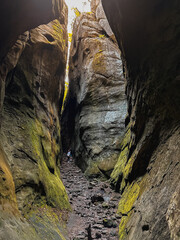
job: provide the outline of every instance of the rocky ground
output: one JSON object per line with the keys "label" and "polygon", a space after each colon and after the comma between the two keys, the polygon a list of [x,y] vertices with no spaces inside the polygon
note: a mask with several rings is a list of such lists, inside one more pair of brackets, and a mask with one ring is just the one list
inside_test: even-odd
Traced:
{"label": "rocky ground", "polygon": [[68,162],[65,158],[61,164],[61,176],[68,193],[71,205],[73,210],[70,216],[68,224],[69,236],[70,240],[91,239],[114,240],[118,240],[118,228],[120,217],[116,213],[120,195],[112,190],[108,182],[102,182],[98,180],[94,179],[90,181],[87,180],[84,175],[81,171],[74,163],[74,161]]}

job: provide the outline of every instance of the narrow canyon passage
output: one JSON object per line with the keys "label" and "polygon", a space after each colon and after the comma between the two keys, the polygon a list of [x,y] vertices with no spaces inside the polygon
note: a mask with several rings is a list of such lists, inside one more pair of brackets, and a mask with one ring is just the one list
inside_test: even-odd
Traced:
{"label": "narrow canyon passage", "polygon": [[[1,1],[0,14],[0,182],[0,240],[145,240],[180,240],[180,83],[180,0],[78,0],[74,1],[70,0],[7,0]],[[75,160],[69,162],[62,156],[70,150]],[[71,24],[68,19],[72,11],[75,18]],[[73,32],[68,32],[70,24]]]}
{"label": "narrow canyon passage", "polygon": [[92,239],[113,240],[118,240],[118,227],[120,220],[119,216],[116,214],[118,203],[120,198],[120,194],[115,192],[111,189],[108,181],[103,182],[97,179],[94,179],[90,181],[87,180],[84,175],[81,171],[74,163],[74,161],[68,162],[64,157],[61,167],[61,172],[62,180],[66,188],[72,208],[72,212],[70,215],[67,227],[69,234],[69,239],[71,240],[75,239],[78,240],[82,239],[86,239],[90,240],[92,235]]}

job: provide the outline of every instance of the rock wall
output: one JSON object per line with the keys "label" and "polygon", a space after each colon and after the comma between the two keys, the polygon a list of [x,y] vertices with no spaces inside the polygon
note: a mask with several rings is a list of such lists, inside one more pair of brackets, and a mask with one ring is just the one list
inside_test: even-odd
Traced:
{"label": "rock wall", "polygon": [[[23,0],[14,0],[13,2],[10,0],[5,1],[1,1],[0,18],[1,25],[0,32],[0,62],[6,55],[9,50],[17,40],[18,36],[27,30],[37,27],[38,25],[47,23],[51,21],[56,18],[59,18],[59,14],[63,9],[64,1],[58,0],[40,0],[36,1],[30,0],[28,2]],[[63,17],[60,19],[63,20]]]}
{"label": "rock wall", "polygon": [[[132,1],[112,0],[114,1],[103,0],[102,2],[108,19],[117,39],[120,49],[122,50],[125,70],[128,80],[127,86],[128,108],[128,117],[126,121],[127,128],[125,137],[122,143],[122,150],[120,154],[118,162],[111,176],[112,181],[118,191],[122,192],[122,197],[119,204],[119,212],[122,216],[119,231],[120,239],[159,239],[179,239],[178,222],[175,222],[177,217],[173,212],[178,214],[179,206],[176,196],[178,191],[176,188],[180,182],[180,167],[179,163],[180,149],[179,144],[180,140],[179,127],[180,118],[179,77],[180,76],[179,67],[180,46],[178,38],[180,32],[179,25],[180,21],[179,14],[180,6],[177,0],[169,1]],[[174,201],[175,210],[172,210],[172,202]]]}
{"label": "rock wall", "polygon": [[[60,177],[60,160],[61,148],[60,125],[59,119],[62,103],[64,91],[64,83],[67,55],[67,5],[62,1],[58,1],[56,7],[60,12],[56,12],[57,19],[45,25],[41,25],[36,28],[26,32],[20,36],[14,46],[9,50],[0,67],[0,80],[5,84],[1,89],[1,104],[2,110],[1,115],[0,164],[0,186],[1,190],[0,199],[1,208],[0,215],[1,220],[0,233],[1,240],[10,239],[65,239],[61,220],[62,216],[62,211],[68,211],[70,206],[66,192]],[[48,11],[52,13],[52,8]],[[47,15],[47,20],[49,19],[49,15]],[[58,8],[60,3],[61,9]]]}
{"label": "rock wall", "polygon": [[74,151],[77,164],[85,171],[87,176],[97,176],[102,175],[109,176],[117,160],[121,148],[120,144],[125,130],[125,119],[127,108],[125,92],[125,82],[121,58],[121,54],[118,48],[117,43],[113,34],[105,17],[103,9],[100,1],[92,1],[92,13],[84,13],[76,19],[73,29],[73,36],[70,54],[69,73],[69,91],[62,119],[62,133],[64,149],[66,150],[71,145]]}

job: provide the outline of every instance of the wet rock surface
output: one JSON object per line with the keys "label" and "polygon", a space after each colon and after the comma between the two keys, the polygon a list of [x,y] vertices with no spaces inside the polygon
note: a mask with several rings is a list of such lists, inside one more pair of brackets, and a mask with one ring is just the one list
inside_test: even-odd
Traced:
{"label": "wet rock surface", "polygon": [[86,179],[84,175],[79,168],[75,165],[73,161],[68,162],[65,158],[61,164],[61,174],[62,180],[66,188],[70,201],[73,211],[70,215],[69,221],[67,226],[69,231],[69,239],[74,240],[87,239],[118,240],[118,226],[120,221],[120,217],[116,214],[117,210],[118,203],[120,198],[120,194],[113,191],[110,187],[109,182],[101,182],[96,179],[89,181]]}

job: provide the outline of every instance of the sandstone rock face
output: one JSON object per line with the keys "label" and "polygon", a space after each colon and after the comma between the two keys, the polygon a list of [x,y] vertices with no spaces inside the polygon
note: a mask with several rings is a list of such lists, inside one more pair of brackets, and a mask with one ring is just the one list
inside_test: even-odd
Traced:
{"label": "sandstone rock face", "polygon": [[157,240],[165,239],[169,240],[170,236],[175,240],[178,236],[178,228],[175,223],[176,213],[174,216],[170,213],[166,216],[167,211],[171,199],[176,202],[173,196],[180,178],[179,153],[180,155],[179,134],[180,111],[179,104],[179,91],[180,87],[179,82],[179,58],[180,48],[178,37],[180,30],[176,27],[180,22],[178,13],[180,4],[176,1],[167,2],[155,1],[129,1],[127,2],[114,0],[112,1],[104,0],[102,1],[106,14],[123,54],[124,64],[128,78],[127,86],[128,106],[128,117],[126,121],[127,128],[125,137],[121,143],[122,149],[118,162],[111,176],[112,180],[117,190],[123,194],[119,204],[119,211],[122,215],[120,226],[120,239],[159,239]]}
{"label": "sandstone rock face", "polygon": [[180,197],[179,199],[180,193],[180,188],[178,185],[177,188],[172,197],[170,204],[168,208],[168,211],[166,215],[166,220],[167,218],[168,223],[171,233],[171,238],[175,240],[178,240],[180,236],[180,228],[179,230],[180,222],[180,217],[179,219],[180,213]]}
{"label": "sandstone rock face", "polygon": [[95,14],[96,18],[101,26],[105,31],[108,36],[110,37],[114,37],[114,35],[108,22],[102,5],[102,1],[100,0],[92,0],[91,3],[91,9],[93,14]]}
{"label": "sandstone rock face", "polygon": [[[66,61],[67,46],[63,34],[65,30],[60,24],[57,19],[47,25],[43,25],[29,32],[29,37],[24,50],[19,59],[15,69],[9,73],[6,82],[6,92],[2,120],[1,126],[3,137],[3,146],[8,156],[14,178],[18,198],[22,209],[25,204],[24,201],[29,202],[29,194],[32,198],[34,192],[36,192],[36,188],[40,188],[39,184],[43,184],[45,193],[50,196],[48,197],[52,205],[54,200],[51,192],[53,187],[56,188],[55,183],[58,179],[58,164],[60,152],[60,136],[59,113],[61,107],[64,87],[64,80]],[[55,181],[52,187],[46,185],[51,182],[47,177]],[[60,194],[57,191],[57,200]],[[30,169],[34,169],[34,171],[29,172]],[[57,54],[60,56],[58,59]]]}
{"label": "sandstone rock face", "polygon": [[0,206],[1,206],[0,211],[5,210],[8,212],[18,213],[17,203],[16,201],[15,188],[13,179],[11,171],[9,165],[7,161],[7,157],[4,151],[0,145],[0,159],[1,165],[0,172],[1,170],[0,181],[0,193],[1,191]]}
{"label": "sandstone rock face", "polygon": [[[12,2],[8,0],[1,3],[0,16],[1,27],[0,30],[0,64],[4,64],[4,59],[5,57],[7,62],[7,54],[10,48],[15,44],[15,51],[19,50],[16,48],[21,48],[21,41],[17,44],[14,43],[17,41],[19,35],[26,31],[44,23],[47,23],[56,18],[60,20],[62,24],[67,24],[67,10],[68,9],[64,7],[66,3],[62,0],[41,0],[35,1],[31,0],[27,2],[22,1],[24,0],[16,1],[16,0]],[[4,77],[0,79],[0,113],[3,102],[4,94]],[[13,57],[11,52],[11,57],[18,58],[18,52]],[[2,72],[2,67],[0,71]],[[5,70],[3,70],[3,75]],[[7,65],[5,68],[7,69]],[[12,53],[12,48],[11,51]],[[19,53],[20,55],[20,50]]]}
{"label": "sandstone rock face", "polygon": [[[0,201],[2,208],[5,212],[1,212],[0,216],[3,220],[0,229],[0,238],[4,240],[7,239],[64,239],[62,235],[62,225],[60,222],[60,213],[58,209],[69,210],[70,207],[65,189],[61,181],[59,168],[60,162],[61,147],[60,126],[59,119],[64,91],[64,83],[67,55],[67,8],[64,2],[62,12],[58,12],[60,17],[46,25],[42,25],[21,35],[4,60],[0,68],[1,86],[2,93],[1,106],[3,109],[1,116],[1,133],[0,151],[1,165],[0,180],[1,192]],[[22,225],[21,223],[19,210],[29,220]],[[9,208],[9,215],[5,214]],[[12,221],[8,221],[11,216]],[[12,228],[14,224],[17,228]],[[52,207],[56,209],[55,213]],[[12,213],[16,214],[12,217]]]}
{"label": "sandstone rock face", "polygon": [[59,13],[63,11],[64,0],[40,0],[36,1],[30,0],[28,2],[23,0],[18,0],[12,1],[9,0],[5,1],[1,1],[0,18],[1,25],[0,32],[0,63],[3,57],[5,57],[9,49],[16,41],[19,35],[28,30],[38,26],[38,25],[47,23],[51,21],[56,18],[59,18]]}
{"label": "sandstone rock face", "polygon": [[[111,38],[110,28],[107,21],[103,28],[99,22],[102,18],[104,22],[106,17],[102,14],[98,19],[95,15],[99,15],[99,11],[92,7],[93,13],[84,13],[76,19],[74,26],[70,57],[69,86],[69,91],[62,120],[63,139],[64,149],[70,145],[69,139],[71,139],[71,146],[74,150],[77,163],[85,172],[89,176],[99,175],[103,173],[108,176],[115,164],[120,150],[120,144],[125,128],[125,118],[127,109],[125,93],[125,80],[123,74],[122,62],[119,50],[116,41]],[[96,9],[100,9],[101,5],[96,5]],[[100,13],[103,13],[102,8]],[[108,28],[108,34],[106,31]]]}

